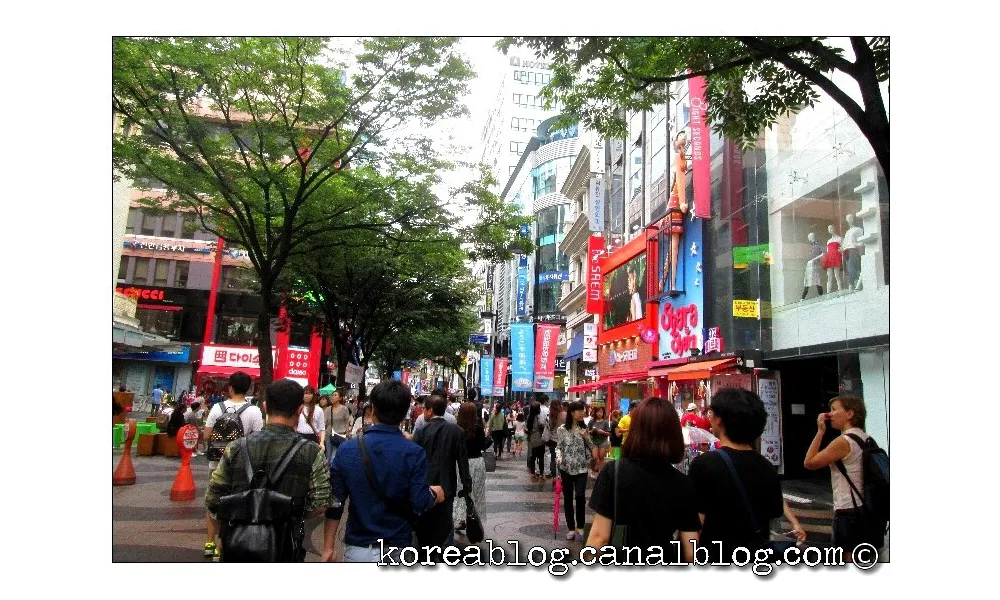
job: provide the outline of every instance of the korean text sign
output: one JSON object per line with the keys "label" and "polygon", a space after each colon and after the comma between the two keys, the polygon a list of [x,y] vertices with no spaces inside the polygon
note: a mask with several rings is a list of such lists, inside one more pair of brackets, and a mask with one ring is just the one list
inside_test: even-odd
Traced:
{"label": "korean text sign", "polygon": [[482,358],[480,361],[480,384],[482,395],[493,395],[494,358]]}
{"label": "korean text sign", "polygon": [[602,310],[603,290],[603,283],[601,267],[601,259],[606,253],[602,236],[590,236],[588,240],[588,258],[586,275],[587,279],[586,302],[586,312],[592,314],[601,314]]}
{"label": "korean text sign", "polygon": [[535,352],[535,391],[544,392],[552,392],[555,372],[555,362],[557,351],[557,343],[560,326],[541,324],[537,326]]}
{"label": "korean text sign", "polygon": [[505,358],[495,358],[495,364],[493,382],[493,396],[503,396],[505,387],[507,370],[509,362],[509,359]]}
{"label": "korean text sign", "polygon": [[512,391],[528,392],[534,390],[534,375],[533,371],[534,361],[534,325],[530,323],[514,323],[510,325],[511,347],[511,353]]}

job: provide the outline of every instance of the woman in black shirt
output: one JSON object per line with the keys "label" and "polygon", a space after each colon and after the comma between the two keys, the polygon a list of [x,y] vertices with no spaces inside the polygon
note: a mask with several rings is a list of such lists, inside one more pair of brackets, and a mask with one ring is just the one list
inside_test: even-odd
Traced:
{"label": "woman in black shirt", "polygon": [[[672,466],[683,460],[684,443],[678,417],[671,402],[653,396],[629,411],[632,416],[629,434],[623,446],[621,459],[607,464],[598,475],[589,505],[596,512],[587,545],[598,549],[610,542],[615,525],[627,527],[624,545],[644,548],[661,547],[664,562],[692,562],[694,545],[701,527],[694,485],[688,477]],[[680,556],[674,540],[679,531]],[[617,494],[615,490],[616,476],[618,480]]]}

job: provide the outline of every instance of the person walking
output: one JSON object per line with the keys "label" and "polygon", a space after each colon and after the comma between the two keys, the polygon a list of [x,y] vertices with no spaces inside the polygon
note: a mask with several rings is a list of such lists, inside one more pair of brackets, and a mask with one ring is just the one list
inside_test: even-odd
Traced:
{"label": "person walking", "polygon": [[[625,526],[624,546],[646,548],[657,546],[670,553],[668,563],[691,562],[693,557],[693,541],[697,540],[701,525],[697,507],[698,500],[694,482],[673,466],[684,459],[685,445],[678,417],[671,403],[661,398],[651,397],[638,405],[632,414],[631,433],[624,446],[622,458],[601,469],[591,495],[590,506],[595,511],[587,547],[600,548],[610,543],[614,526]],[[681,552],[671,542],[680,540]]]}
{"label": "person walking", "polygon": [[497,459],[501,459],[503,445],[506,434],[506,421],[501,407],[498,403],[494,408],[493,414],[490,416],[488,426],[490,434],[493,440],[493,450],[494,454]]}
{"label": "person walking", "polygon": [[[549,468],[547,477],[552,478],[556,477],[557,466],[556,457],[557,433],[562,415],[562,403],[557,401],[550,404],[547,416],[544,420],[542,433],[544,442],[549,454]],[[539,394],[547,403],[547,396],[544,394]]]}
{"label": "person walking", "polygon": [[164,391],[159,383],[156,383],[150,395],[151,409],[150,416],[155,416],[160,412]]}
{"label": "person walking", "polygon": [[514,453],[517,457],[523,455],[523,444],[525,440],[525,432],[526,420],[523,412],[518,411],[514,423],[514,440],[515,442]]}
{"label": "person walking", "polygon": [[584,423],[586,408],[582,402],[577,401],[570,404],[565,417],[565,422],[556,429],[556,462],[558,466],[565,496],[564,500],[565,514],[568,530],[566,540],[583,539],[585,520],[586,486],[590,462],[595,455],[596,450]]}
{"label": "person walking", "polygon": [[316,404],[315,389],[311,386],[305,386],[304,391],[304,401],[302,409],[299,414],[299,420],[295,430],[302,437],[308,441],[316,442],[323,451],[325,457],[325,424],[323,412]]}
{"label": "person walking", "polygon": [[544,460],[545,444],[543,440],[544,423],[541,418],[541,408],[538,402],[533,402],[529,405],[526,426],[526,430],[528,450],[528,469],[534,482],[544,481]]}
{"label": "person walking", "polygon": [[350,414],[348,409],[345,405],[341,394],[339,390],[334,390],[331,395],[330,417],[327,425],[328,437],[326,446],[328,462],[332,460],[339,447],[347,439],[350,422]]}
{"label": "person walking", "polygon": [[[472,488],[471,497],[481,521],[485,526],[486,516],[486,473],[483,453],[490,446],[490,441],[480,425],[475,404],[467,401],[462,404],[457,414],[457,424],[463,432],[468,457],[469,471],[472,481]],[[456,531],[465,529],[466,506],[464,502],[455,502],[453,509],[453,519]]]}
{"label": "person walking", "polygon": [[622,415],[620,410],[615,410],[611,413],[609,435],[610,452],[609,454],[613,460],[619,458],[622,444],[622,436],[618,433],[619,429],[619,425]]}
{"label": "person walking", "polygon": [[[344,539],[344,562],[378,562],[381,557],[380,539],[387,547],[404,548],[413,546],[413,527],[415,520],[446,499],[443,487],[427,485],[428,465],[425,451],[404,437],[399,427],[409,408],[411,397],[410,389],[396,379],[376,384],[371,393],[371,424],[364,433],[360,430],[337,449],[329,468],[333,496],[341,504],[326,511],[322,560],[332,562],[336,556],[337,533],[343,513],[343,505],[350,498],[350,506]],[[399,550],[393,550],[394,556],[397,560]],[[364,455],[360,450],[364,442]]]}
{"label": "person walking", "polygon": [[604,407],[597,406],[593,409],[592,413],[593,417],[588,426],[589,431],[591,436],[591,440],[596,448],[596,463],[591,475],[594,479],[603,468],[610,445],[609,438],[611,429]]}

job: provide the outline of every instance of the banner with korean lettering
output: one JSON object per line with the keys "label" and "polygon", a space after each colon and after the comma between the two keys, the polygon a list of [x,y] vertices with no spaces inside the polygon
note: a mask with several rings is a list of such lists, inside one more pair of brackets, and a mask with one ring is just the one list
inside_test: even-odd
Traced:
{"label": "banner with korean lettering", "polygon": [[493,396],[494,358],[482,358],[480,361],[480,383],[481,393],[485,396]]}
{"label": "banner with korean lettering", "polygon": [[710,218],[711,190],[710,172],[711,166],[710,137],[710,131],[706,121],[707,105],[705,97],[705,79],[699,76],[689,79],[691,146],[693,190],[694,196],[694,216],[701,218]]}
{"label": "banner with korean lettering", "polygon": [[526,266],[517,268],[516,306],[516,316],[522,317],[526,315],[527,311],[528,282],[528,268]]}
{"label": "banner with korean lettering", "polygon": [[534,375],[533,371],[534,361],[534,325],[530,323],[511,323],[510,328],[512,391],[517,392],[529,392],[534,390]]}
{"label": "banner with korean lettering", "polygon": [[560,326],[540,324],[537,326],[535,352],[535,391],[542,392],[553,392],[555,369],[555,360],[558,348],[557,343]]}
{"label": "banner with korean lettering", "polygon": [[506,377],[508,366],[510,360],[507,358],[495,358],[495,364],[493,382],[493,396],[501,397],[503,396],[506,383]]}
{"label": "banner with korean lettering", "polygon": [[586,311],[590,314],[601,314],[603,297],[603,279],[600,262],[606,251],[602,236],[590,236],[588,242],[587,283]]}

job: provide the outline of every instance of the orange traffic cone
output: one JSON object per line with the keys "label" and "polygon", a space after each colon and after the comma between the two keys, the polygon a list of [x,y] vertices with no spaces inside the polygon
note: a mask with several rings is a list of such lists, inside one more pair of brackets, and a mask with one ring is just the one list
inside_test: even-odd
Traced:
{"label": "orange traffic cone", "polygon": [[170,500],[175,501],[189,501],[195,499],[196,492],[194,480],[190,465],[191,455],[197,445],[199,436],[197,428],[187,424],[179,430],[176,437],[177,445],[181,458],[181,464],[170,491]]}
{"label": "orange traffic cone", "polygon": [[136,432],[136,419],[128,419],[125,423],[125,435],[124,452],[117,467],[113,473],[113,485],[115,486],[135,484],[136,480],[135,472],[131,457],[131,448]]}

